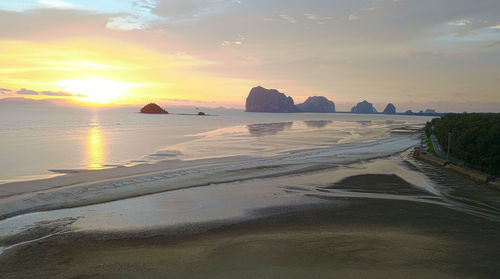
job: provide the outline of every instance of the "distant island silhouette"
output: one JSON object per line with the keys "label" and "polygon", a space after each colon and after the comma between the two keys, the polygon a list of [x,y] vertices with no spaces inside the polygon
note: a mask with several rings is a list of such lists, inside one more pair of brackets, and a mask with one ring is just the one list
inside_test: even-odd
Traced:
{"label": "distant island silhouette", "polygon": [[387,104],[386,108],[384,109],[383,114],[396,114],[396,110],[395,106],[391,103],[388,103],[390,104]]}
{"label": "distant island silhouette", "polygon": [[275,89],[267,89],[260,86],[252,88],[246,100],[246,112],[269,112],[282,113],[301,112],[301,110],[295,105],[292,97],[287,96]]}
{"label": "distant island silhouette", "polygon": [[359,113],[366,114],[377,113],[377,111],[373,106],[373,105],[365,100],[361,102],[360,102],[350,110],[353,113]]}
{"label": "distant island silhouette", "polygon": [[335,112],[335,105],[333,102],[322,96],[316,96],[310,97],[302,104],[295,105],[293,98],[282,93],[275,89],[267,89],[258,85],[257,87],[252,88],[247,98],[245,107],[247,112],[262,112],[285,113],[311,112],[322,113]]}
{"label": "distant island silhouette", "polygon": [[[140,109],[140,113],[147,114],[172,114],[167,111],[155,103],[149,103],[142,108]],[[208,114],[204,112],[200,111],[196,113],[172,113],[175,115],[184,115],[203,116],[215,116],[217,115]]]}
{"label": "distant island silhouette", "polygon": [[[304,103],[295,105],[293,98],[282,93],[275,89],[267,89],[261,86],[252,88],[246,99],[245,108],[245,112],[260,112],[283,113],[298,113],[302,112],[325,113],[329,113],[338,112],[335,109],[335,103],[323,96],[315,96],[309,97]],[[368,102],[367,100],[357,103],[357,105],[351,108],[350,112],[339,112],[340,113],[376,114],[397,115],[441,116],[444,113],[439,113],[432,109],[428,109],[416,113],[410,110],[403,113],[398,113],[394,104],[389,103],[382,112],[378,112],[372,103]]]}
{"label": "distant island silhouette", "polygon": [[149,103],[140,110],[140,113],[151,114],[168,114],[168,112],[156,104],[154,103]]}
{"label": "distant island silhouette", "polygon": [[334,102],[327,99],[326,97],[322,96],[311,96],[303,103],[296,106],[303,112],[326,113],[331,113],[335,112],[335,106]]}

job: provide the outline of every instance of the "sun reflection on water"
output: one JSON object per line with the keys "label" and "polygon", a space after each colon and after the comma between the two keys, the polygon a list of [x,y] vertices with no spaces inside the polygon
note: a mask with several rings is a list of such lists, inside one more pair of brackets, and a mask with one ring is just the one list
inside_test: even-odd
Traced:
{"label": "sun reflection on water", "polygon": [[94,122],[89,130],[88,139],[88,160],[87,158],[88,164],[88,169],[102,169],[105,159],[104,155],[103,140],[102,134],[98,123]]}

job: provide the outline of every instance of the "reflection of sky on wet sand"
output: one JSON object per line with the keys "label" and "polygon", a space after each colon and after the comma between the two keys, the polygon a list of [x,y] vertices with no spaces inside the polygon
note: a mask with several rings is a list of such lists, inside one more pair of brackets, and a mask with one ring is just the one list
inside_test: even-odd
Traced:
{"label": "reflection of sky on wet sand", "polygon": [[104,151],[103,144],[103,139],[101,131],[98,122],[94,121],[91,126],[89,130],[88,137],[87,153],[88,169],[99,169],[103,168],[103,165],[105,161]]}
{"label": "reflection of sky on wet sand", "polygon": [[346,143],[350,146],[392,138],[391,131],[394,125],[386,124],[385,120],[368,122],[350,121],[336,121],[323,119],[318,120],[287,121],[238,125],[202,133],[196,134],[198,138],[191,141],[171,146],[166,149],[171,152],[177,152],[177,159],[196,159],[229,156],[248,156],[265,157],[319,148],[332,148],[340,150]]}
{"label": "reflection of sky on wet sand", "polygon": [[322,128],[323,128],[329,124],[330,124],[334,121],[330,120],[307,120],[309,121],[304,121],[307,127]]}
{"label": "reflection of sky on wet sand", "polygon": [[248,130],[251,135],[257,137],[269,135],[273,135],[290,128],[293,126],[293,121],[289,122],[269,123],[255,124],[251,124],[247,125]]}

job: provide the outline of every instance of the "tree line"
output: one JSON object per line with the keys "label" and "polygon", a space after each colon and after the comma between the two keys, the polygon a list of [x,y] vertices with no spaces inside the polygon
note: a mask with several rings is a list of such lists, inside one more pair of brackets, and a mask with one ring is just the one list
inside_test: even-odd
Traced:
{"label": "tree line", "polygon": [[500,113],[466,113],[458,114],[450,113],[438,118],[436,118],[426,124],[425,130],[427,135],[434,133],[443,150],[447,150],[448,142],[448,134],[451,133],[450,150],[450,156],[462,162],[466,166],[477,169],[492,175],[500,175]]}

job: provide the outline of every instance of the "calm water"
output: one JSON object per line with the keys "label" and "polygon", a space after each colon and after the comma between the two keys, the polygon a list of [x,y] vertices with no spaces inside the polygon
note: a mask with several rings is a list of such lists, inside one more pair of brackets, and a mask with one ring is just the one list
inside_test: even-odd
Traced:
{"label": "calm water", "polygon": [[[23,180],[29,180],[55,175],[51,170],[86,169],[97,169],[122,165],[131,165],[169,159],[191,159],[237,155],[263,157],[338,146],[343,148],[361,143],[379,142],[391,138],[391,129],[407,125],[423,124],[430,119],[425,117],[345,114],[288,114],[246,113],[242,111],[219,109],[206,110],[205,112],[214,116],[201,117],[192,115],[146,115],[137,113],[139,108],[93,108],[41,107],[25,105],[4,105],[0,106],[0,183]],[[168,109],[176,113],[196,113],[196,109]]]}

